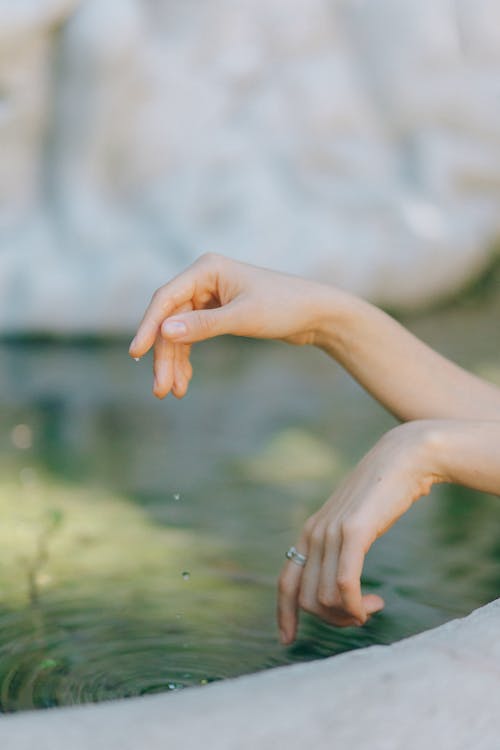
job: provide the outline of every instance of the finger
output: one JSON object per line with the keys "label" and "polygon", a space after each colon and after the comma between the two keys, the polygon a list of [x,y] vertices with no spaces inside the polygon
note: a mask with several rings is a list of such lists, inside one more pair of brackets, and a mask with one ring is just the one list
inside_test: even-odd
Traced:
{"label": "finger", "polygon": [[318,600],[320,605],[327,608],[334,607],[338,607],[341,603],[336,581],[337,577],[338,559],[341,545],[340,530],[337,526],[326,529],[323,557],[321,565],[318,589]]}
{"label": "finger", "polygon": [[188,384],[191,380],[193,375],[193,368],[190,359],[191,345],[182,345],[185,353],[184,368],[185,373]]}
{"label": "finger", "polygon": [[154,377],[153,392],[156,397],[162,399],[169,393],[173,385],[174,373],[173,367],[175,352],[175,346],[170,342],[166,341],[160,336],[158,336],[154,347],[154,361],[153,365]]}
{"label": "finger", "polygon": [[324,542],[324,533],[322,527],[316,527],[312,532],[308,541],[308,558],[303,570],[298,600],[300,608],[310,613],[317,613],[319,608],[318,599],[318,593]]}
{"label": "finger", "polygon": [[178,398],[183,398],[186,394],[192,375],[192,367],[189,361],[189,345],[177,344],[175,347],[176,353],[175,353],[174,376],[173,393]]}
{"label": "finger", "polygon": [[347,528],[342,531],[341,547],[339,556],[336,583],[343,609],[346,613],[352,615],[361,625],[367,620],[367,614],[361,592],[361,576],[366,552],[364,535],[358,531],[351,530]]}
{"label": "finger", "polygon": [[184,376],[182,366],[180,361],[181,351],[180,345],[173,345],[174,349],[173,371],[174,375],[173,377],[172,392],[175,397],[179,399],[185,395],[188,384]]}
{"label": "finger", "polygon": [[173,313],[178,307],[191,299],[195,288],[195,272],[192,267],[173,279],[155,292],[148,306],[134,338],[129,348],[129,352],[132,357],[141,357],[153,346],[163,320]]}
{"label": "finger", "polygon": [[180,314],[176,313],[164,321],[161,327],[161,335],[170,340],[178,342],[190,343],[237,331],[242,314],[241,307],[236,303],[230,303],[222,307],[205,309]]}
{"label": "finger", "polygon": [[[192,367],[189,358],[191,345],[185,344],[175,344],[174,375],[174,379],[172,392],[178,398],[183,398],[187,391],[190,380],[192,376]],[[192,302],[189,301],[176,310],[176,313],[190,312],[193,308]]]}
{"label": "finger", "polygon": [[[289,560],[284,566],[280,575],[278,585],[277,616],[278,627],[280,632],[280,640],[283,645],[288,645],[295,640],[298,623],[298,599],[303,571],[303,567]],[[306,547],[302,546],[298,548],[302,554],[307,554],[303,551]]]}

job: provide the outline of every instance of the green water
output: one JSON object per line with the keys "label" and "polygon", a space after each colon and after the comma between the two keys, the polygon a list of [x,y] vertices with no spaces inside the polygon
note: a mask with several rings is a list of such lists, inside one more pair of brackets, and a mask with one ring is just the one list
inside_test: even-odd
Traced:
{"label": "green water", "polygon": [[[436,488],[374,545],[366,560],[364,588],[381,593],[387,608],[361,629],[334,629],[304,615],[297,643],[289,649],[278,645],[274,621],[275,583],[287,548],[295,541],[302,522],[328,497],[338,480],[394,421],[323,353],[276,344],[229,339],[196,347],[194,380],[186,400],[157,402],[150,394],[150,361],[135,364],[126,355],[126,343],[4,342],[0,347],[0,708],[5,712],[172,690],[373,644],[385,644],[460,616],[500,595],[499,499],[450,486]],[[492,307],[448,313],[412,322],[418,333],[466,365],[499,381],[500,365]]]}

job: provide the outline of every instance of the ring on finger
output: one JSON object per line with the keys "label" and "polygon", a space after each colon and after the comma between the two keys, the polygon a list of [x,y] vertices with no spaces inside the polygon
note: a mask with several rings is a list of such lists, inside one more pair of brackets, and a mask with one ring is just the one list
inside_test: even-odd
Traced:
{"label": "ring on finger", "polygon": [[302,567],[304,567],[307,561],[307,556],[301,553],[293,546],[288,549],[285,555],[287,559]]}

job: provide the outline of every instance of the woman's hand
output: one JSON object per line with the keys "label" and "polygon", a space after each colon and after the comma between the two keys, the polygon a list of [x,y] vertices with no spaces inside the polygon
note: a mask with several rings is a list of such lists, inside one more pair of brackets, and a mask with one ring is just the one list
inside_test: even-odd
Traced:
{"label": "woman's hand", "polygon": [[430,492],[432,484],[442,479],[432,472],[433,438],[432,420],[403,424],[388,432],[362,460],[324,505],[306,522],[296,547],[307,559],[304,568],[292,561],[287,561],[280,576],[278,590],[278,624],[282,644],[290,644],[296,637],[299,608],[316,615],[326,622],[339,626],[361,625],[374,613],[383,608],[384,601],[375,594],[362,595],[360,581],[365,557],[373,542],[390,528],[411,506],[420,497]]}
{"label": "woman's hand", "polygon": [[223,334],[230,334],[258,338],[280,339],[296,345],[314,343],[315,330],[321,315],[321,301],[326,289],[320,284],[238,262],[219,255],[208,254],[203,256],[187,269],[155,292],[130,348],[131,357],[142,357],[154,344],[155,349],[154,364],[155,382],[153,392],[161,399],[171,391],[178,397],[185,396],[192,373],[189,357],[191,343]]}

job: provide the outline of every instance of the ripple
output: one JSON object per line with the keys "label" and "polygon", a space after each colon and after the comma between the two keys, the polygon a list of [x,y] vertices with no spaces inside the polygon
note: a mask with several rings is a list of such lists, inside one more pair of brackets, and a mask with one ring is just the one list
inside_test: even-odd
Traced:
{"label": "ripple", "polygon": [[176,691],[192,686],[201,685],[266,667],[266,653],[280,650],[271,634],[257,630],[252,634],[234,627],[222,632],[220,623],[213,621],[211,633],[193,626],[186,617],[154,624],[154,612],[142,612],[139,619],[128,610],[114,616],[97,611],[95,607],[81,600],[71,603],[56,600],[38,608],[31,608],[15,613],[0,613],[0,711],[5,712],[62,705],[71,705],[160,692]]}

